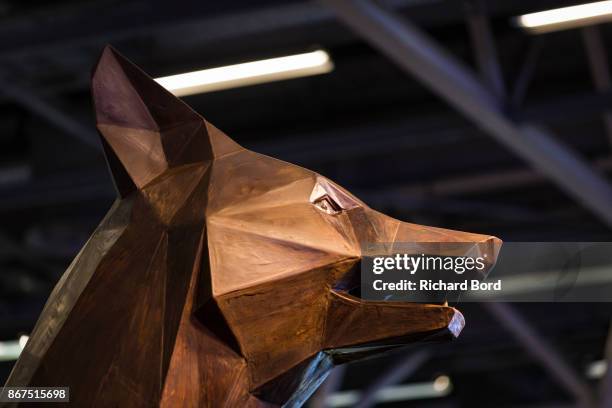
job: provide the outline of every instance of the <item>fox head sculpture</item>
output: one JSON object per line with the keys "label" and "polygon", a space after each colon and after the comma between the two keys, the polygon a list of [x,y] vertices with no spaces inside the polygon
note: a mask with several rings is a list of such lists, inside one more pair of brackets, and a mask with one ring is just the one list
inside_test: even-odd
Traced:
{"label": "fox head sculpture", "polygon": [[328,179],[309,170],[244,149],[108,46],[94,69],[92,89],[98,127],[119,198],[54,289],[22,355],[9,378],[7,386],[70,386],[70,400],[77,406],[153,406],[260,407],[299,406],[320,383],[331,366],[405,344],[438,336],[457,337],[464,324],[460,312],[444,305],[365,301],[348,293],[358,283],[362,243],[419,242],[472,242],[480,245],[493,263],[501,241],[492,237],[404,223],[377,212]]}

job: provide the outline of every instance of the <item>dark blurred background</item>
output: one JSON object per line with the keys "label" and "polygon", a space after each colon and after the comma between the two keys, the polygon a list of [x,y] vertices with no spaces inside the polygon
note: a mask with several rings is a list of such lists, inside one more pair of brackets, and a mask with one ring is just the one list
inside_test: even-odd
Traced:
{"label": "dark blurred background", "polygon": [[[348,1],[308,2],[289,1],[175,2],[96,0],[0,0],[0,341],[0,353],[12,350],[15,340],[30,332],[53,286],[113,202],[115,194],[95,132],[89,85],[91,69],[104,45],[108,42],[154,77],[325,48],[336,67],[328,74],[184,97],[193,108],[245,147],[313,169],[338,182],[376,209],[405,221],[495,235],[507,241],[610,241],[612,237],[612,191],[607,181],[612,170],[612,95],[608,57],[612,41],[612,25],[602,24],[535,35],[515,26],[513,16],[569,5],[579,2],[546,0],[516,1],[386,0],[370,4],[424,33],[424,38],[402,38],[413,46],[429,47],[432,41],[452,58],[437,68],[457,82],[446,87],[451,94],[464,85],[456,67],[464,67],[495,100],[495,113],[477,118],[461,113],[457,103],[419,78],[428,67],[412,56],[417,73],[394,61],[368,37],[367,29],[355,31],[345,24],[353,6],[368,19],[377,15]],[[605,347],[612,310],[606,303],[558,303],[500,306],[460,305],[468,323],[461,337],[454,343],[413,348],[337,370],[310,403],[314,407],[332,406],[437,407],[508,407],[611,406],[612,380],[605,380]],[[503,144],[488,119],[508,121],[515,131]],[[526,123],[540,125],[550,145],[523,130]],[[11,357],[0,358],[0,384],[5,381],[14,362]],[[519,154],[513,144],[524,136],[526,151]]]}

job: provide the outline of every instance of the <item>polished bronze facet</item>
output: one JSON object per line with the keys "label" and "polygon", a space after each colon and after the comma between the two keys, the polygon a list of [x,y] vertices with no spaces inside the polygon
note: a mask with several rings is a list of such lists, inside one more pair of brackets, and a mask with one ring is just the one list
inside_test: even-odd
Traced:
{"label": "polished bronze facet", "polygon": [[463,316],[453,308],[442,305],[365,301],[347,292],[357,282],[362,243],[423,242],[472,242],[480,244],[491,261],[497,256],[500,241],[492,237],[404,223],[374,211],[333,182],[309,170],[244,149],[108,46],[94,71],[92,88],[98,127],[119,198],[55,287],[27,344],[8,381],[7,386],[69,386],[73,406],[125,407],[168,406],[187,407],[257,407],[300,406],[334,365],[416,341],[458,335],[463,326]]}

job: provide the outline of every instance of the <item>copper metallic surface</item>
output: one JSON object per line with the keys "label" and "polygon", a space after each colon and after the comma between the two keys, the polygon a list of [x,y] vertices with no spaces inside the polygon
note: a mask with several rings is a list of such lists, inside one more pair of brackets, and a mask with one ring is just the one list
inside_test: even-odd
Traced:
{"label": "copper metallic surface", "polygon": [[119,198],[55,287],[6,386],[69,386],[72,405],[82,407],[146,407],[150,406],[205,407],[261,407],[300,406],[321,382],[331,366],[421,340],[457,336],[463,327],[463,317],[455,308],[439,305],[364,301],[346,292],[357,283],[362,243],[423,242],[472,242],[480,244],[491,260],[495,258],[501,242],[493,237],[403,223],[373,210],[333,182],[309,170],[244,149],[108,46],[94,71],[92,88],[98,126]]}

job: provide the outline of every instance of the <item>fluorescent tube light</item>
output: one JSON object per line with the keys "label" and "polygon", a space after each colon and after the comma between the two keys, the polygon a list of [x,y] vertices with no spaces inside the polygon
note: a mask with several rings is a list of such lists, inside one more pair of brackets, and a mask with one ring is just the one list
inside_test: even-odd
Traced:
{"label": "fluorescent tube light", "polygon": [[22,351],[24,349],[29,339],[29,336],[25,335],[21,335],[19,339],[18,338],[18,343]]}
{"label": "fluorescent tube light", "polygon": [[[432,382],[414,383],[386,387],[377,392],[374,399],[378,403],[388,403],[393,402],[444,397],[449,395],[452,390],[452,385],[448,376],[440,376]],[[362,396],[362,392],[355,390],[347,390],[334,393],[326,398],[325,407],[334,408],[350,407],[356,405],[360,400]]]}
{"label": "fluorescent tube light", "polygon": [[183,96],[251,85],[314,75],[327,73],[333,70],[333,64],[328,53],[322,50],[311,52],[226,66],[157,78],[155,80],[176,96]]}
{"label": "fluorescent tube light", "polygon": [[24,348],[29,338],[30,337],[26,335],[22,335],[18,340],[14,341],[0,341],[0,361],[10,361],[17,360],[21,352]]}
{"label": "fluorescent tube light", "polygon": [[608,0],[554,9],[522,15],[516,18],[516,23],[527,30],[536,33],[540,33],[578,27],[612,20],[612,1]]}
{"label": "fluorescent tube light", "polygon": [[10,361],[17,360],[22,350],[21,345],[20,347],[19,341],[4,341],[0,343],[0,361]]}
{"label": "fluorescent tube light", "polygon": [[586,371],[586,376],[591,379],[600,379],[604,377],[608,368],[608,363],[604,360],[599,360],[593,362],[587,366]]}

